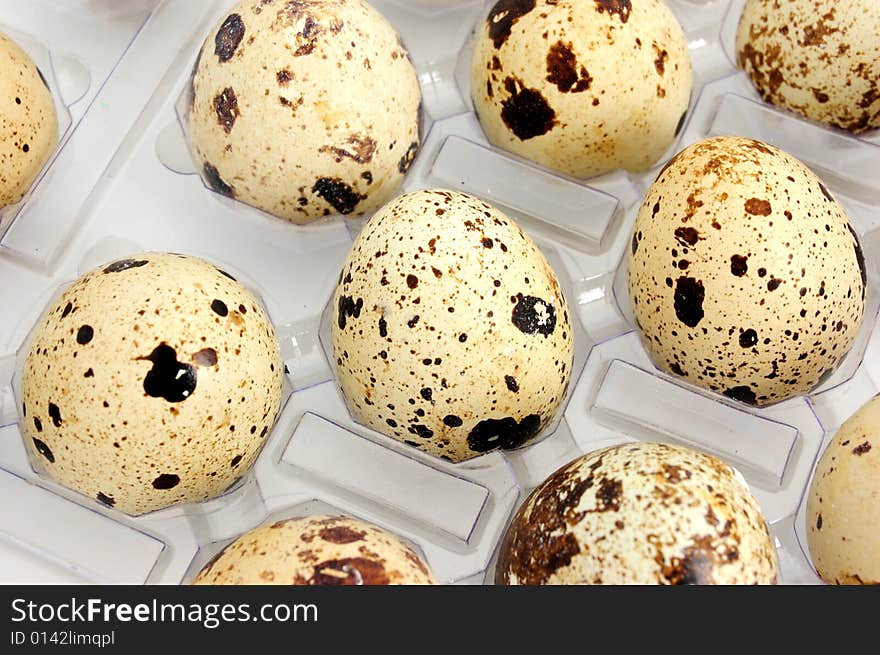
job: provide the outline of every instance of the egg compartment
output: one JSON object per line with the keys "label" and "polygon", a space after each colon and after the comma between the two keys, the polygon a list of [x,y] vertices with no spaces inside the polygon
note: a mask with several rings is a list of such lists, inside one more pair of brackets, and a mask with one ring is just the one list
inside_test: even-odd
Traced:
{"label": "egg compartment", "polygon": [[[188,75],[180,84],[175,105],[176,125],[168,125],[159,135],[156,142],[156,152],[161,162],[175,174],[199,177],[206,191],[214,195],[230,208],[257,213],[280,221],[287,222],[232,196],[222,181],[205,166],[193,147],[189,134],[188,118],[193,101],[193,81],[202,44],[212,25],[221,18],[235,4],[234,0],[216,0],[208,4],[208,26],[202,31],[194,31],[187,40],[183,50],[189,63]],[[443,9],[395,0],[369,2],[387,19],[398,32],[407,47],[412,43],[416,51],[409,51],[418,76],[422,97],[419,109],[419,139],[423,146],[436,115],[442,115],[450,101],[441,75],[434,71],[436,50],[446,44],[446,32],[442,42],[436,38],[439,32],[431,31],[432,39],[406,38],[411,34],[420,32],[419,26],[425,24],[429,19],[433,22],[439,21],[447,30],[455,30],[459,24],[461,7]],[[355,231],[369,217],[352,216],[333,213],[299,226],[299,238],[309,239],[308,230],[342,219],[352,224]],[[421,146],[415,157],[421,156]],[[180,57],[175,63],[176,68],[180,63]],[[418,35],[425,37],[427,32]]]}
{"label": "egg compartment", "polygon": [[[641,173],[630,173],[620,170],[586,179],[567,178],[574,183],[588,185],[594,189],[625,199],[627,195],[621,195],[621,177],[631,178],[632,184],[646,188],[658,168],[681,148],[680,143],[684,128],[688,123],[704,85],[710,81],[730,72],[733,68],[723,52],[718,27],[726,13],[729,0],[664,0],[681,25],[687,40],[693,68],[693,85],[690,103],[679,132],[667,151],[657,162],[654,169]],[[475,140],[516,160],[527,162],[532,166],[556,177],[565,178],[563,174],[522,158],[494,146],[490,146],[476,117],[471,92],[471,61],[478,32],[496,0],[482,0],[469,34],[459,53],[454,74],[462,111],[470,112],[477,129]]]}
{"label": "egg compartment", "polygon": [[[2,28],[28,52],[43,73],[55,101],[59,122],[58,143],[22,200],[0,210],[0,254],[22,264],[45,271],[49,269],[77,227],[79,210],[110,159],[105,147],[112,142],[112,133],[122,115],[108,115],[109,103],[97,106],[94,112],[89,112],[110,75],[119,68],[119,62],[142,29],[158,11],[159,0],[138,0],[121,4],[106,0],[59,3],[48,0],[35,0],[26,3],[4,0],[0,4],[0,17],[11,25]],[[82,122],[87,113],[95,113],[96,118]]]}
{"label": "egg compartment", "polygon": [[[745,97],[768,108],[772,108],[789,117],[805,125],[839,136],[846,137],[880,145],[880,129],[869,130],[856,135],[849,132],[806,117],[787,109],[763,100],[747,73],[739,68],[737,63],[736,38],[740,18],[748,0],[725,0],[729,5],[720,25],[720,38],[724,55],[734,70],[741,71],[737,73],[743,78],[742,93]],[[809,147],[809,141],[803,141],[802,146]],[[836,58],[842,57],[839,53],[835,53]],[[817,14],[816,19],[822,18]]]}
{"label": "egg compartment", "polygon": [[80,497],[66,489],[50,482],[29,480],[0,468],[0,493],[15,502],[4,502],[0,508],[0,557],[4,564],[4,584],[143,584],[152,581],[173,556],[173,550],[159,534],[94,503],[83,504]]}
{"label": "egg compartment", "polygon": [[367,430],[350,421],[337,421],[326,418],[345,412],[341,399],[331,392],[329,383],[295,395],[291,405],[289,436],[272,443],[272,451],[258,462],[257,473],[262,491],[270,508],[286,502],[293,493],[309,495],[382,526],[418,544],[438,578],[446,582],[462,581],[483,571],[520,491],[520,487],[504,457],[497,453],[488,454],[478,462],[459,465],[448,464],[423,453],[407,453],[408,448],[388,437]]}
{"label": "egg compartment", "polygon": [[[880,183],[863,174],[864,170],[880,169],[880,146],[808,124],[782,110],[772,108],[739,95],[746,80],[739,73],[707,84],[683,138],[682,149],[707,137],[733,135],[755,138],[775,146],[797,157],[819,177],[843,206],[859,239],[865,262],[867,283],[864,319],[852,347],[829,376],[808,395],[814,397],[851,379],[865,360],[865,348],[875,328],[880,307],[880,221],[877,211],[880,206]],[[611,292],[617,305],[619,324],[615,327],[634,326],[628,291],[626,244],[621,244]],[[637,209],[627,217],[626,232],[631,232]]]}

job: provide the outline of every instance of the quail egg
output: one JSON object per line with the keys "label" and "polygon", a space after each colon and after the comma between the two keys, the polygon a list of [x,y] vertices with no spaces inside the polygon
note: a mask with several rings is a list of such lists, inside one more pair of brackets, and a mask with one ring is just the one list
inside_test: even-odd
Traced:
{"label": "quail egg", "polygon": [[635,443],[592,452],[559,469],[531,494],[515,516],[502,542],[497,566],[496,581],[509,585],[640,584],[680,585],[697,584],[775,584],[778,565],[773,542],[757,502],[733,469],[714,457],[689,449],[653,443]]}
{"label": "quail egg", "polygon": [[774,147],[745,137],[718,137],[696,143],[675,156],[652,184],[637,216],[628,255],[629,297],[643,342],[659,367],[696,384],[748,404],[765,405],[810,392],[834,371],[853,344],[865,313],[866,267],[860,244],[843,208],[816,175],[794,157]]}
{"label": "quail egg", "polygon": [[253,584],[298,585],[427,585],[436,584],[434,577],[421,557],[399,538],[369,523],[345,517],[311,516],[284,520],[257,528],[243,535],[224,549],[203,568],[194,580],[194,585],[249,585]]}
{"label": "quail egg", "polygon": [[736,41],[737,64],[747,72],[763,99],[809,118],[856,133],[880,127],[880,4],[875,0],[789,0],[782,6],[775,0],[748,0],[740,19]]}
{"label": "quail egg", "polygon": [[58,138],[58,120],[53,99],[44,76],[24,50],[6,35],[0,33],[0,59],[4,63],[0,67],[0,150],[0,208],[15,203],[22,197],[34,180],[56,146]]}
{"label": "quail egg", "polygon": [[140,514],[179,503],[202,501],[223,493],[251,467],[276,419],[281,400],[283,365],[273,327],[258,299],[230,275],[201,259],[173,254],[149,253],[115,261],[87,273],[68,287],[38,321],[28,347],[22,375],[20,417],[26,447],[34,462],[53,480],[129,514]]}
{"label": "quail egg", "polygon": [[875,397],[843,424],[823,454],[816,469],[808,494],[807,513],[808,544],[812,560],[820,576],[829,584],[880,584],[880,535],[877,528],[880,523],[880,397]]}
{"label": "quail egg", "polygon": [[362,215],[372,212],[396,194],[419,148],[420,91],[414,67],[394,28],[374,9],[363,0],[242,0],[223,18],[208,36],[197,61],[192,82],[192,104],[187,117],[189,136],[205,180],[214,190],[294,222],[305,223],[329,214]]}
{"label": "quail egg", "polygon": [[351,414],[362,424],[427,452],[457,462],[499,448],[515,448],[532,440],[552,420],[565,396],[570,379],[573,354],[572,331],[567,304],[555,274],[533,241],[508,217],[482,200],[460,193],[433,188],[401,196],[376,213],[357,238],[342,269],[333,299],[332,346],[339,380]]}
{"label": "quail egg", "polygon": [[471,68],[471,94],[479,120],[489,141],[518,155],[581,179],[621,168],[636,172],[650,168],[671,145],[684,124],[692,89],[692,70],[687,41],[676,19],[663,0],[501,0],[495,3],[485,21],[478,28]]}

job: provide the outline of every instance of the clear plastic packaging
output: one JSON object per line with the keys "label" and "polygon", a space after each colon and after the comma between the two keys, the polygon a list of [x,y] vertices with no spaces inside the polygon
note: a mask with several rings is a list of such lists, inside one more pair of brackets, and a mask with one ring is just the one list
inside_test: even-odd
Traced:
{"label": "clear plastic packaging", "polygon": [[[688,118],[675,146],[654,170],[638,176],[619,171],[587,181],[565,177],[489,145],[470,106],[468,74],[469,37],[492,3],[481,0],[384,0],[373,3],[399,30],[420,75],[425,119],[423,146],[404,183],[404,191],[441,186],[478,195],[517,219],[548,257],[564,288],[576,326],[576,363],[569,396],[557,422],[537,442],[516,451],[492,453],[454,466],[355,424],[344,404],[327,357],[327,305],[359,223],[332,216],[308,226],[295,226],[207,190],[193,170],[176,112],[205,33],[232,1],[112,3],[108,0],[48,8],[42,35],[36,15],[24,14],[16,27],[41,39],[52,53],[76,49],[56,39],[67,13],[77,16],[79,39],[97,22],[118,26],[121,60],[101,69],[85,57],[91,80],[87,97],[71,104],[71,133],[0,244],[0,276],[16,283],[0,287],[0,376],[0,402],[0,484],[22,501],[0,511],[0,581],[187,582],[226,543],[271,517],[340,512],[376,523],[416,545],[442,583],[492,583],[493,559],[509,518],[526,495],[556,469],[585,452],[630,440],[663,440],[707,450],[739,468],[760,502],[776,539],[783,584],[817,584],[803,537],[803,498],[816,460],[840,423],[880,389],[876,317],[880,306],[880,181],[864,172],[880,168],[880,137],[872,133],[856,137],[818,125],[760,101],[745,73],[736,70],[729,46],[743,0],[668,0],[688,37],[697,78]],[[41,479],[28,463],[18,430],[12,382],[17,357],[42,308],[62,282],[113,256],[138,249],[183,252],[230,264],[248,285],[260,291],[276,326],[289,376],[290,396],[252,472],[234,491],[213,501],[130,518]],[[760,409],[724,399],[660,372],[649,360],[627,308],[625,253],[641,197],[672,152],[717,133],[750,135],[786,149],[812,167],[846,208],[860,238],[868,268],[868,309],[858,342],[836,373],[812,394]],[[90,521],[127,566],[116,567],[95,559],[80,522]],[[0,23],[15,14],[0,1]]]}

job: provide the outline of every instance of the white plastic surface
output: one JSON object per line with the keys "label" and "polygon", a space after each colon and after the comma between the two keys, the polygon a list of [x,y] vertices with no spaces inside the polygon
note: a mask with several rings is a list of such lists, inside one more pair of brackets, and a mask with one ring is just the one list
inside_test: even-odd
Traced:
{"label": "white plastic surface", "polygon": [[[188,582],[209,557],[238,535],[273,517],[334,510],[374,522],[414,543],[442,582],[468,584],[492,581],[492,559],[516,504],[555,470],[586,451],[632,440],[666,440],[712,451],[740,469],[761,504],[778,545],[782,583],[817,583],[803,543],[802,499],[817,458],[839,424],[880,389],[880,334],[875,320],[880,302],[880,137],[876,132],[859,138],[820,126],[764,103],[732,61],[731,36],[743,0],[669,0],[688,37],[697,78],[688,118],[675,146],[653,170],[638,176],[619,171],[590,180],[572,180],[488,145],[471,107],[467,80],[469,36],[490,5],[488,0],[378,0],[374,3],[398,29],[413,58],[422,87],[426,130],[421,151],[405,181],[405,191],[441,185],[479,195],[519,220],[547,254],[562,283],[576,324],[576,366],[564,415],[541,442],[513,452],[494,452],[456,467],[356,425],[337,390],[321,339],[322,317],[358,225],[335,216],[300,228],[208,191],[194,171],[175,111],[205,34],[232,4],[231,0],[28,0],[0,0],[0,23],[30,35],[48,51],[71,123],[58,151],[0,243],[0,491],[17,501],[0,507],[0,582]],[[263,296],[278,331],[292,393],[253,470],[233,492],[209,502],[131,519],[41,479],[27,460],[17,425],[12,379],[16,353],[57,286],[107,259],[140,249],[184,252],[231,264]],[[867,256],[869,285],[868,316],[853,355],[816,393],[760,410],[719,398],[657,371],[633,330],[626,294],[626,272],[621,265],[642,194],[673,152],[709,135],[736,133],[761,138],[791,151],[814,169],[848,210]]]}

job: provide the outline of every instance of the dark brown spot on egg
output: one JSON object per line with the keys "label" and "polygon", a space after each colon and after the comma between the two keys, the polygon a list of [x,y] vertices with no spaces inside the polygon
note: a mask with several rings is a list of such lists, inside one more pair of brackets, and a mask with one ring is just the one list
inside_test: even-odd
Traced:
{"label": "dark brown spot on egg", "polygon": [[631,4],[630,0],[594,0],[599,13],[608,12],[609,16],[617,15],[620,19],[622,23],[626,23],[630,17],[631,9]]}
{"label": "dark brown spot on egg", "polygon": [[509,375],[505,375],[505,383],[508,390],[514,393],[518,393],[519,389],[519,385],[514,377]]}
{"label": "dark brown spot on egg", "polygon": [[546,79],[553,84],[563,93],[578,93],[588,90],[593,80],[589,75],[585,67],[581,66],[579,71],[576,57],[572,49],[572,44],[559,41],[549,49],[546,59],[548,75]]}
{"label": "dark brown spot on egg", "polygon": [[731,273],[737,277],[742,277],[748,272],[747,257],[739,255],[733,255],[731,258]]}
{"label": "dark brown spot on egg", "polygon": [[535,8],[536,0],[499,0],[492,8],[487,19],[488,34],[496,49],[501,48],[509,36],[513,26],[519,18],[527,14]]}
{"label": "dark brown spot on egg", "polygon": [[704,288],[701,281],[688,277],[679,277],[677,281],[674,296],[674,308],[678,320],[689,327],[696,327],[704,316],[703,303],[705,296]]}
{"label": "dark brown spot on egg", "polygon": [[175,474],[169,474],[165,473],[159,475],[153,480],[152,485],[156,490],[166,490],[174,488],[179,484],[180,480],[179,476]]}
{"label": "dark brown spot on egg", "polygon": [[312,191],[329,204],[338,212],[344,215],[351,214],[364,196],[358,194],[346,183],[336,178],[319,178],[312,187]]}
{"label": "dark brown spot on egg", "polygon": [[341,545],[357,542],[363,540],[366,536],[366,532],[353,529],[344,525],[334,525],[336,526],[322,528],[319,533],[321,539],[328,542]]}
{"label": "dark brown spot on egg", "polygon": [[677,241],[684,247],[696,245],[701,238],[698,231],[694,228],[690,227],[680,227],[675,230],[674,234]]}
{"label": "dark brown spot on egg", "polygon": [[78,330],[76,337],[77,343],[81,345],[86,345],[91,342],[94,335],[94,329],[89,325],[82,325]]}
{"label": "dark brown spot on egg", "polygon": [[462,419],[455,415],[447,415],[443,418],[443,422],[446,426],[455,428],[460,427],[463,423]]}
{"label": "dark brown spot on egg", "polygon": [[276,79],[279,86],[287,86],[291,80],[292,76],[291,72],[287,69],[283,69],[276,73]]}
{"label": "dark brown spot on egg", "polygon": [[222,317],[228,316],[228,308],[224,302],[218,299],[214,299],[211,304],[211,309],[217,314]]}
{"label": "dark brown spot on egg", "polygon": [[545,301],[534,296],[525,296],[518,294],[516,303],[512,312],[512,322],[520,331],[526,334],[541,334],[547,337],[554,332],[556,324],[556,316],[554,307]]}
{"label": "dark brown spot on egg", "polygon": [[345,329],[349,317],[359,318],[363,304],[363,299],[359,298],[356,302],[352,296],[340,296],[338,303],[338,314],[337,323],[340,329]]}
{"label": "dark brown spot on egg", "polygon": [[870,442],[866,441],[859,445],[852,450],[852,454],[859,456],[863,455],[869,452],[872,447]]}
{"label": "dark brown spot on egg", "polygon": [[[107,274],[120,272],[134,268],[141,267],[149,263],[147,260],[122,259],[112,263],[103,269],[103,273]],[[65,308],[65,313],[63,313],[62,318],[66,316],[68,312],[67,308]],[[70,303],[68,303],[68,307],[71,307]]]}
{"label": "dark brown spot on egg", "polygon": [[387,585],[391,583],[383,563],[360,557],[329,560],[315,565],[313,575],[304,584],[312,586],[323,585]]}
{"label": "dark brown spot on egg", "polygon": [[227,134],[230,133],[240,113],[238,106],[237,97],[234,91],[231,87],[225,87],[222,92],[215,96],[213,103],[218,122]]}
{"label": "dark brown spot on egg", "polygon": [[504,84],[510,97],[502,101],[501,118],[510,131],[520,139],[524,141],[547,133],[557,124],[555,112],[538,89],[524,87],[523,83],[514,77],[506,77]]}
{"label": "dark brown spot on egg", "polygon": [[61,427],[62,423],[63,423],[59,407],[55,404],[50,402],[48,406],[48,412],[53,424],[56,428]]}
{"label": "dark brown spot on egg", "polygon": [[753,215],[767,216],[771,214],[772,210],[771,205],[768,201],[755,198],[751,198],[745,202],[745,211],[750,214]]}
{"label": "dark brown spot on egg", "polygon": [[753,329],[748,329],[740,334],[739,339],[739,343],[742,348],[750,348],[756,345],[758,341],[758,337],[757,332]]}
{"label": "dark brown spot on egg", "polygon": [[215,37],[215,53],[221,63],[229,61],[233,56],[245,33],[245,26],[239,14],[232,13],[228,16],[221,25]]}
{"label": "dark brown spot on egg", "polygon": [[511,417],[500,419],[485,419],[479,422],[470,432],[467,439],[468,447],[474,452],[485,452],[497,448],[510,449],[519,447],[537,434],[541,427],[541,417],[536,414],[531,414],[518,421]]}
{"label": "dark brown spot on egg", "polygon": [[175,350],[163,342],[153,350],[149,356],[136,359],[152,362],[153,366],[144,379],[143,388],[147,395],[154,398],[162,398],[169,402],[176,403],[185,401],[195,391],[197,383],[197,371],[195,367],[178,361]]}
{"label": "dark brown spot on egg", "polygon": [[722,393],[729,398],[751,405],[757,405],[757,400],[755,392],[748,386],[736,386],[738,387],[729,388]]}
{"label": "dark brown spot on egg", "polygon": [[32,440],[37,451],[41,455],[47,460],[51,463],[55,463],[55,458],[51,450],[46,443],[37,438],[33,438]]}

